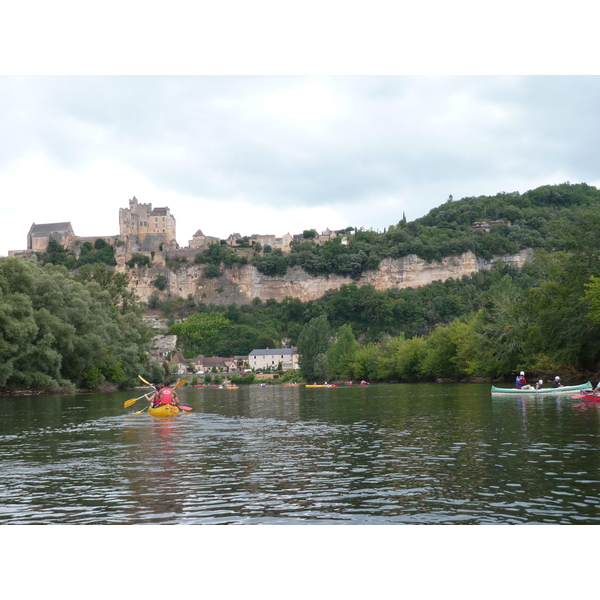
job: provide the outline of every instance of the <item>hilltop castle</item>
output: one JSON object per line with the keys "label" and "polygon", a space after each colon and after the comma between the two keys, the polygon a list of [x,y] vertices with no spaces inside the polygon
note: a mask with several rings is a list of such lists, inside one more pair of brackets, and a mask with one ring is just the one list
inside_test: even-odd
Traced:
{"label": "hilltop castle", "polygon": [[167,250],[174,250],[179,247],[176,240],[176,221],[168,207],[152,208],[151,204],[139,203],[135,195],[129,202],[129,208],[119,208],[119,236],[102,236],[86,237],[76,236],[70,222],[39,224],[33,223],[27,235],[27,250],[9,251],[9,256],[26,256],[38,252],[45,252],[51,239],[66,247],[74,248],[87,241],[93,242],[100,237],[110,244],[121,241],[127,252],[153,252]]}
{"label": "hilltop castle", "polygon": [[[135,196],[129,202],[129,208],[119,208],[119,234],[115,236],[104,236],[86,237],[76,236],[70,222],[39,224],[33,223],[27,235],[27,250],[17,250],[9,251],[9,256],[27,257],[36,252],[45,252],[51,239],[77,252],[84,242],[94,242],[99,238],[112,245],[116,245],[123,249],[123,255],[130,255],[134,253],[174,252],[180,248],[176,240],[176,220],[168,207],[153,208],[151,203],[140,203]],[[253,234],[242,238],[238,232],[229,236],[225,242],[230,246],[270,246],[273,250],[278,248],[287,253],[291,251],[291,241],[302,241],[303,236],[288,233],[282,236]],[[206,249],[212,244],[222,242],[218,237],[205,236],[199,228],[182,253]],[[312,238],[313,243],[321,244],[338,236],[337,232],[326,229],[323,233]],[[342,236],[342,243],[347,244],[347,236]]]}
{"label": "hilltop castle", "polygon": [[153,209],[151,204],[139,203],[135,196],[129,202],[129,208],[119,208],[119,216],[120,238],[125,244],[126,248],[131,251],[147,252],[165,250],[174,250],[178,248],[176,237],[176,221],[168,207],[157,208]]}

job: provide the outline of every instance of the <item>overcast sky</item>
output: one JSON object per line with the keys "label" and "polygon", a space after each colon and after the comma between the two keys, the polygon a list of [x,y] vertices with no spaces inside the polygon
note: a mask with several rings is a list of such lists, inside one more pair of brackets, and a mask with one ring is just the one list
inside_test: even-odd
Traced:
{"label": "overcast sky", "polygon": [[299,233],[306,229],[357,227],[381,230],[403,218],[416,219],[448,199],[515,191],[568,181],[600,185],[597,154],[600,123],[600,76],[584,76],[597,70],[595,19],[586,18],[582,0],[572,0],[569,13],[527,0],[505,0],[499,10],[483,13],[475,1],[400,3],[372,0],[368,4],[325,0],[305,0],[301,4],[256,0],[252,3],[229,0],[213,3],[170,0],[168,12],[141,0],[90,2],[24,0],[7,5],[0,24],[0,207],[3,224],[0,251],[24,249],[31,224],[70,221],[77,236],[114,235],[119,232],[118,215],[132,197],[156,207],[168,206],[176,219],[178,244],[185,247],[198,229],[211,236]]}
{"label": "overcast sky", "polygon": [[409,222],[448,200],[503,191],[525,191],[537,186],[571,181],[599,186],[598,145],[600,130],[600,77],[564,76],[168,76],[5,76],[0,79],[0,193],[4,227],[0,252],[26,248],[26,237],[31,224],[70,221],[77,236],[117,235],[119,210],[133,197],[157,207],[169,206],[177,221],[177,241],[184,247],[198,229],[211,236],[299,233],[303,230],[354,226],[380,230],[399,221],[405,213]]}

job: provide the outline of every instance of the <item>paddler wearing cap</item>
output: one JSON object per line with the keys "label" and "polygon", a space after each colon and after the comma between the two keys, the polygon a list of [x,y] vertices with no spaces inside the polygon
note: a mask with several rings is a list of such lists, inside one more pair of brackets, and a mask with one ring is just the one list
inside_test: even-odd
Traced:
{"label": "paddler wearing cap", "polygon": [[551,386],[551,388],[558,388],[563,387],[562,382],[561,384],[561,379],[559,376],[555,376],[555,379]]}

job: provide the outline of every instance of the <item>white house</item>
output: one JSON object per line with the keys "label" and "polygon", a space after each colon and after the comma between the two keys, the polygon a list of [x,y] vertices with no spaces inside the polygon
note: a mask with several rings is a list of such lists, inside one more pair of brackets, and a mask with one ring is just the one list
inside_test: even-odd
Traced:
{"label": "white house", "polygon": [[251,369],[258,370],[276,368],[281,362],[283,370],[298,369],[298,354],[296,348],[288,348],[270,349],[255,349],[250,352],[248,356],[248,362]]}

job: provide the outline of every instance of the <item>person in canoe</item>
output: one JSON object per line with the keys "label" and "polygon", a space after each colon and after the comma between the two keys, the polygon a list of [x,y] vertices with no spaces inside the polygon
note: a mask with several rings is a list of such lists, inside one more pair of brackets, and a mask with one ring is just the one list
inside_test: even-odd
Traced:
{"label": "person in canoe", "polygon": [[152,408],[162,405],[171,404],[178,406],[179,404],[178,394],[170,387],[171,385],[169,381],[167,381],[163,384],[158,384],[155,393],[150,398],[146,397],[152,404]]}
{"label": "person in canoe", "polygon": [[538,390],[542,389],[543,385],[543,380],[539,380],[536,384],[535,386],[535,390]]}
{"label": "person in canoe", "polygon": [[531,385],[527,384],[526,377],[525,379],[525,374],[522,370],[519,375],[516,377],[516,381],[515,384],[517,389],[525,390],[529,390],[533,389]]}
{"label": "person in canoe", "polygon": [[559,376],[555,376],[555,379],[551,386],[551,388],[558,388],[563,387],[562,382],[561,384],[561,379]]}
{"label": "person in canoe", "polygon": [[163,384],[160,383],[156,385],[155,390],[152,394],[146,394],[145,397],[151,404],[150,405],[151,408],[158,406],[158,398],[159,394],[163,387]]}

